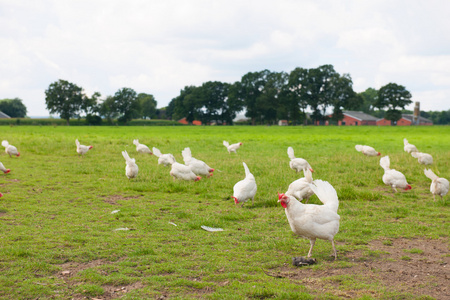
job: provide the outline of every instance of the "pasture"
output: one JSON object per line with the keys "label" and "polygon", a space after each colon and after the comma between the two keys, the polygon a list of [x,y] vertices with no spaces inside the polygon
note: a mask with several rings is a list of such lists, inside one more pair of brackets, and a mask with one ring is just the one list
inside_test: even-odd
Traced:
{"label": "pasture", "polygon": [[[438,176],[450,179],[450,127],[238,127],[73,127],[1,126],[0,140],[7,140],[19,149],[21,156],[9,158],[1,148],[0,161],[12,172],[0,175],[0,223],[0,298],[5,299],[262,299],[334,299],[349,298],[372,299],[443,299],[449,296],[449,196],[434,201],[429,189],[431,181],[423,173],[424,167],[403,150],[403,137],[435,159],[431,168]],[[292,145],[296,156],[307,159],[314,169],[313,178],[329,181],[337,191],[339,199],[340,229],[335,239],[338,256],[335,262],[331,257],[331,243],[318,239],[312,253],[318,264],[302,268],[291,266],[292,256],[306,256],[310,241],[293,235],[283,209],[277,202],[277,192],[285,192],[291,182],[303,176],[290,169],[286,149]],[[190,146],[193,156],[206,162],[216,170],[213,176],[196,182],[174,181],[169,174],[170,169],[157,164],[157,157],[137,153],[132,139],[174,155],[178,162],[182,162],[181,151]],[[404,173],[413,190],[394,192],[382,182],[383,169],[379,165],[379,157],[365,157],[354,149],[355,144],[371,145],[383,155],[389,155],[392,167]],[[231,197],[234,183],[244,178],[243,161],[255,176],[258,188],[254,204],[235,205]],[[125,161],[120,153],[126,149],[139,166],[139,176],[129,181],[125,175]],[[229,154],[222,144],[223,140],[244,143],[237,153]],[[74,146],[77,137],[82,144],[94,146],[84,157],[79,157]],[[223,232],[208,232],[201,229],[202,225],[224,228]],[[320,204],[314,195],[308,203]]]}

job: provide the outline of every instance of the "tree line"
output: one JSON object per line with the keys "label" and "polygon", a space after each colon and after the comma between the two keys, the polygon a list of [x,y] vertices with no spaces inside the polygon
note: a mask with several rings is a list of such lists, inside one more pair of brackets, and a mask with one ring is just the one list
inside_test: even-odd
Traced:
{"label": "tree line", "polygon": [[343,110],[358,110],[370,113],[377,111],[383,111],[386,118],[393,121],[398,121],[401,117],[402,110],[411,102],[412,95],[401,85],[390,83],[377,90],[370,88],[362,93],[356,93],[353,89],[353,83],[350,74],[342,75],[335,71],[333,65],[325,65],[309,69],[297,67],[289,73],[265,70],[258,72],[250,72],[244,75],[240,81],[231,84],[215,81],[206,82],[199,86],[187,86],[181,90],[180,95],[170,101],[165,113],[174,119],[180,119],[184,117],[191,123],[195,120],[200,120],[204,124],[231,124],[237,113],[245,109],[246,117],[250,118],[252,124],[273,124],[280,120],[286,120],[293,124],[306,124],[307,118],[306,110],[312,111],[310,118],[314,124],[321,123],[329,119],[336,122],[343,119]]}
{"label": "tree line", "polygon": [[[68,123],[70,119],[85,116],[87,123],[95,125],[105,120],[110,124],[115,120],[124,125],[132,119],[161,118],[176,120],[184,118],[190,123],[198,119],[204,124],[231,124],[239,112],[244,111],[252,124],[274,124],[279,120],[286,120],[293,125],[310,123],[317,124],[329,120],[336,122],[343,119],[343,110],[356,110],[393,121],[398,121],[405,107],[410,104],[412,95],[404,86],[394,83],[389,83],[377,90],[370,87],[360,94],[353,91],[353,83],[350,74],[338,74],[332,65],[325,65],[309,69],[298,67],[290,72],[273,72],[267,69],[257,72],[250,72],[242,76],[241,80],[233,83],[227,83],[216,81],[208,81],[199,86],[187,86],[181,90],[179,95],[172,99],[167,107],[157,109],[157,102],[152,94],[138,93],[130,88],[121,88],[112,96],[100,100],[101,94],[96,91],[91,97],[85,94],[83,88],[73,83],[61,79],[50,84],[45,93],[45,100],[47,108],[51,114],[57,114]],[[19,98],[0,100],[0,110],[12,117],[26,117],[26,108]],[[435,124],[448,124],[450,120],[450,112],[421,112],[422,117],[430,118]]]}
{"label": "tree line", "polygon": [[47,108],[51,114],[59,114],[60,118],[65,119],[68,125],[71,118],[80,118],[84,113],[87,123],[95,125],[102,123],[102,117],[112,124],[112,119],[117,119],[119,123],[126,123],[133,119],[142,118],[153,118],[157,117],[157,102],[152,94],[138,93],[130,88],[124,88],[120,89],[112,96],[107,96],[105,100],[100,100],[101,94],[97,91],[90,97],[85,94],[83,89],[75,84],[64,80],[58,80],[57,82],[51,83],[49,87],[45,92],[46,97],[45,100]]}

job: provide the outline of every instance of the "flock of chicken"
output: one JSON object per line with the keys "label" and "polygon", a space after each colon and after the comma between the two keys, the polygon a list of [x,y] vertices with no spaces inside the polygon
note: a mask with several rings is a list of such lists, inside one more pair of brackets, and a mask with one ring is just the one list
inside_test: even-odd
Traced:
{"label": "flock of chicken", "polygon": [[[406,190],[410,190],[412,185],[409,185],[404,174],[394,169],[390,169],[390,163],[389,156],[385,156],[380,159],[380,166],[385,170],[382,179],[385,184],[391,186],[394,192],[398,192],[396,188],[400,188]],[[442,198],[449,192],[449,181],[444,178],[439,178],[431,169],[424,169],[424,175],[433,181],[430,186],[430,190],[435,200],[436,194]],[[403,140],[404,144],[404,151],[411,154],[412,157],[417,158],[419,163],[425,165],[429,165],[433,164],[433,158],[430,154],[419,152],[416,146],[409,143],[406,138]],[[369,146],[357,145],[355,147],[357,151],[361,152],[367,156],[379,156],[380,152]]]}
{"label": "flock of chicken", "polygon": [[[340,217],[337,212],[339,205],[339,201],[336,191],[330,183],[320,180],[313,180],[312,176],[313,168],[305,159],[295,157],[293,148],[288,146],[287,153],[290,160],[289,167],[297,172],[303,172],[304,176],[290,184],[286,193],[278,195],[278,201],[284,209],[291,228],[294,233],[310,240],[310,247],[307,257],[311,257],[316,238],[331,241],[334,259],[338,258],[334,242],[334,236],[338,233]],[[132,142],[136,147],[136,151],[140,153],[154,154],[158,159],[158,164],[171,167],[170,174],[174,179],[198,181],[203,176],[210,177],[215,171],[204,162],[193,157],[189,146],[182,151],[184,164],[178,163],[172,154],[162,154],[160,150],[154,147],[151,149],[136,139]],[[256,179],[244,161],[245,178],[236,183],[233,188],[233,197],[235,204],[242,203],[252,200],[252,205],[257,191]],[[390,163],[389,156],[380,158],[380,164],[384,171],[382,179],[385,184],[391,186],[394,192],[399,188],[406,190],[412,189],[403,174],[395,169],[390,169]],[[430,190],[434,197],[438,195],[442,198],[449,191],[449,181],[444,178],[440,178],[429,169],[425,169],[424,173],[432,181]],[[404,150],[417,158],[420,164],[428,165],[434,163],[431,155],[419,152],[416,147],[404,139]],[[128,179],[135,178],[138,174],[139,169],[134,158],[130,158],[128,151],[121,151],[126,163],[125,172]],[[356,150],[367,156],[379,156],[380,152],[369,146],[361,145],[355,145]],[[12,146],[6,140],[1,143],[5,147],[5,151],[10,157],[20,155],[16,147]],[[85,154],[94,147],[81,145],[77,138],[75,142],[77,147],[76,151],[80,156]],[[226,141],[222,141],[229,153],[237,151],[243,143],[230,144]],[[307,204],[308,200],[315,193],[323,205]],[[11,169],[6,169],[0,161],[0,172],[9,173]]]}

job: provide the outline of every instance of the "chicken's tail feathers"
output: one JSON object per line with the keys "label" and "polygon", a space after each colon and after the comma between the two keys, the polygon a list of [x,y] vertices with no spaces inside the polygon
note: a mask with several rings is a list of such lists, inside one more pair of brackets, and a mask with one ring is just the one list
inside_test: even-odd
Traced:
{"label": "chicken's tail feathers", "polygon": [[311,170],[307,168],[308,169],[303,169],[305,179],[306,179],[308,183],[312,183],[313,181],[312,174]]}
{"label": "chicken's tail feathers", "polygon": [[133,142],[133,144],[137,146],[139,143],[138,139],[134,139]]}
{"label": "chicken's tail feathers", "polygon": [[438,179],[439,177],[430,169],[425,169],[424,172],[425,176],[432,180],[432,181]]}
{"label": "chicken's tail feathers", "polygon": [[122,154],[128,164],[130,162],[135,162],[135,160],[130,158],[126,150],[121,152],[123,153]]}
{"label": "chicken's tail feathers", "polygon": [[294,151],[292,147],[288,147],[287,152],[288,155],[291,160],[294,159],[295,159]]}
{"label": "chicken's tail feathers", "polygon": [[390,161],[389,156],[385,156],[380,159],[380,166],[385,170],[390,170]]}
{"label": "chicken's tail feathers", "polygon": [[9,144],[7,140],[3,140],[1,144],[2,144],[3,148],[4,146],[5,148],[9,146]]}
{"label": "chicken's tail feathers", "polygon": [[361,145],[355,145],[355,149],[359,152],[361,152],[363,148],[363,146]]}
{"label": "chicken's tail feathers", "polygon": [[192,156],[191,151],[189,147],[187,147],[182,151],[182,155],[183,159],[186,164],[192,159]]}
{"label": "chicken's tail feathers", "polygon": [[229,147],[229,143],[228,142],[224,140],[223,143],[223,144],[225,147]]}
{"label": "chicken's tail feathers", "polygon": [[75,142],[77,147],[81,146],[80,145],[80,142],[78,140],[77,138]]}
{"label": "chicken's tail feathers", "polygon": [[254,178],[253,174],[251,173],[246,163],[244,161],[243,164],[245,170],[246,178]]}
{"label": "chicken's tail feathers", "polygon": [[339,202],[336,190],[334,188],[329,182],[320,180],[314,180],[312,184],[310,184],[311,189],[312,189],[322,203],[329,208],[334,211],[337,212],[339,206]]}
{"label": "chicken's tail feathers", "polygon": [[153,154],[157,157],[160,157],[162,155],[161,151],[157,148],[153,147],[152,150]]}

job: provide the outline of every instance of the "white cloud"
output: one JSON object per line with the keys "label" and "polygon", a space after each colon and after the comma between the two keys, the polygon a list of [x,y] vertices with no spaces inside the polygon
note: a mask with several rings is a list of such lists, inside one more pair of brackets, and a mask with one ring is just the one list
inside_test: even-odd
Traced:
{"label": "white cloud", "polygon": [[99,91],[103,96],[112,95],[120,88],[129,87],[155,96],[159,106],[164,106],[187,85],[199,85],[206,81],[215,80],[230,82],[238,81],[247,72],[265,69],[288,72],[297,67],[313,68],[323,64],[332,64],[339,73],[349,73],[353,78],[355,90],[359,92],[369,87],[378,88],[390,82],[401,84],[411,91],[414,98],[426,98],[430,109],[450,109],[450,100],[445,96],[450,87],[450,25],[447,20],[450,2],[442,0],[425,2],[416,0],[346,1],[281,0],[277,1],[198,0],[138,1],[101,0],[97,1],[77,0],[60,1],[50,0],[37,2],[0,0],[0,98],[18,97],[23,99],[31,115],[46,115],[44,90],[55,80],[64,79],[83,87],[88,93]]}

